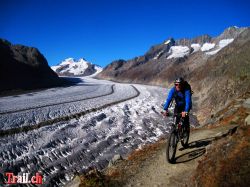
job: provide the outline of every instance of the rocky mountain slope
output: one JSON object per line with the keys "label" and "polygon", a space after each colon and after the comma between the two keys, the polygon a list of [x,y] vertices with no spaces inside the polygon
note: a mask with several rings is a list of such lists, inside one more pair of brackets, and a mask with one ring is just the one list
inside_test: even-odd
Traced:
{"label": "rocky mountain slope", "polygon": [[45,87],[54,86],[60,83],[60,80],[56,74],[52,71],[48,65],[47,61],[44,56],[40,53],[38,49],[21,45],[13,45],[6,40],[0,39],[0,92],[7,91],[7,90],[30,89]]}
{"label": "rocky mountain slope", "polygon": [[167,86],[171,86],[174,79],[178,76],[182,76],[190,82],[195,94],[192,96],[195,101],[194,112],[199,108],[200,115],[199,119],[203,120],[202,117],[205,114],[209,115],[210,113],[223,106],[227,102],[250,89],[250,57],[249,53],[250,49],[250,28],[246,28],[230,27],[217,37],[211,37],[207,35],[200,36],[192,39],[183,39],[175,40],[171,38],[158,45],[153,46],[143,55],[127,61],[123,60],[117,60],[108,65],[97,77],[122,82],[129,82]]}
{"label": "rocky mountain slope", "polygon": [[69,76],[88,76],[92,75],[93,76],[101,72],[102,70],[102,68],[101,67],[94,64],[90,63],[83,59],[82,58],[78,60],[78,61],[72,58],[67,58],[69,59],[66,59],[59,64],[51,67],[58,75]]}
{"label": "rocky mountain slope", "polygon": [[200,113],[205,119],[210,112],[214,113],[227,104],[233,99],[245,93],[250,90],[250,29],[248,28],[243,32],[229,45],[223,49],[216,55],[209,58],[202,66],[198,67],[188,76],[196,92],[197,97],[199,101],[199,105]]}

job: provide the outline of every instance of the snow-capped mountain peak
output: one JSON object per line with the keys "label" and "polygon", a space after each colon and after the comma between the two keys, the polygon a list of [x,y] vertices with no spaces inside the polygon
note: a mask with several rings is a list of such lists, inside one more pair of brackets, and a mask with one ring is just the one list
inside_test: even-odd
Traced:
{"label": "snow-capped mountain peak", "polygon": [[72,58],[68,58],[64,60],[58,65],[65,65],[74,63],[76,61]]}
{"label": "snow-capped mountain peak", "polygon": [[172,41],[168,40],[163,43],[166,45],[168,44]]}
{"label": "snow-capped mountain peak", "polygon": [[84,58],[80,58],[79,60],[75,60],[74,58],[68,58],[64,60],[59,64],[51,67],[58,75],[73,76],[89,76],[95,74],[95,75],[103,70],[102,69],[102,68],[85,60]]}

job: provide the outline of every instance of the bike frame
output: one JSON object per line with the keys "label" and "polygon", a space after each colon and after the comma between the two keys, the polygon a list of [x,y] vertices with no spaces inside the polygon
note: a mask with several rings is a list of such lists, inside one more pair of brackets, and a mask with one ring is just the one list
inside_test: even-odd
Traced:
{"label": "bike frame", "polygon": [[173,125],[172,129],[173,127],[176,134],[177,132],[177,143],[181,138],[181,132],[182,134],[184,120],[181,116],[181,114],[174,114]]}

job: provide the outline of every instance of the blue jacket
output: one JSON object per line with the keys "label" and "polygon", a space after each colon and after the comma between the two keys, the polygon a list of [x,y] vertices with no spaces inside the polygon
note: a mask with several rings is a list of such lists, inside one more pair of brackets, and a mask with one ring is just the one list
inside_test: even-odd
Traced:
{"label": "blue jacket", "polygon": [[192,107],[191,93],[189,89],[187,89],[183,91],[176,91],[175,87],[173,87],[169,92],[168,96],[166,100],[166,102],[164,106],[164,110],[167,110],[170,104],[172,99],[174,98],[177,106],[175,107],[182,108],[185,112],[189,112]]}

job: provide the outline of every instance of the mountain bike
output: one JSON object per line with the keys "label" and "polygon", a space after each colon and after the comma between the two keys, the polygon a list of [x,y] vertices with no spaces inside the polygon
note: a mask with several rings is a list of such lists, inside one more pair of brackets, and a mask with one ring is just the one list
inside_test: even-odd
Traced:
{"label": "mountain bike", "polygon": [[184,122],[184,118],[181,117],[181,114],[174,114],[173,120],[171,123],[172,129],[170,133],[170,135],[167,141],[166,148],[166,157],[168,162],[171,163],[175,163],[175,156],[178,143],[180,141],[182,146],[185,148],[189,147],[188,146],[189,137],[190,133],[190,128],[189,124],[185,124]]}

